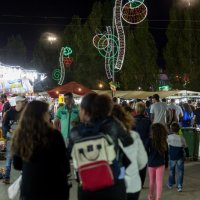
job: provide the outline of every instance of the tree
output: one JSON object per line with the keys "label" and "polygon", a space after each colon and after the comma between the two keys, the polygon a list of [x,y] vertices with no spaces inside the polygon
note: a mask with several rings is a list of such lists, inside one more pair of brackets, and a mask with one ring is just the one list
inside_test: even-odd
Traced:
{"label": "tree", "polygon": [[127,44],[126,48],[126,52],[124,66],[120,74],[121,80],[123,87],[123,89],[138,89],[139,85],[143,90],[150,90],[148,89],[153,88],[155,89],[157,87],[156,82],[158,79],[158,67],[156,62],[157,56],[157,52],[154,39],[149,31],[148,20],[145,20],[145,21],[135,27],[134,31],[130,30],[128,31],[127,36],[126,44]]}
{"label": "tree", "polygon": [[36,44],[34,49],[33,52],[32,61],[31,59],[30,66],[33,68],[39,71],[40,72],[46,73],[47,77],[48,78],[44,81],[49,85],[47,86],[52,87],[56,85],[57,83],[52,80],[52,74],[54,69],[59,68],[59,56],[60,48],[61,48],[60,44],[50,44],[43,40],[39,40]]}
{"label": "tree", "polygon": [[1,61],[6,64],[10,65],[14,65],[14,66],[18,65],[23,67],[26,63],[26,48],[23,40],[20,35],[14,36],[13,34],[10,38],[9,36],[6,46],[3,48],[1,49],[2,53],[0,57]]}
{"label": "tree", "polygon": [[164,53],[166,63],[166,67],[168,75],[172,84],[175,89],[195,89],[195,84],[197,80],[198,69],[200,64],[199,54],[200,52],[199,47],[198,49],[200,43],[198,27],[198,23],[195,23],[199,16],[199,6],[191,7],[178,7],[175,3],[170,12],[170,21],[167,32],[167,36],[168,40]]}
{"label": "tree", "polygon": [[95,2],[93,6],[92,10],[89,16],[85,22],[81,21],[80,17],[75,16],[69,26],[66,26],[64,33],[64,40],[63,40],[66,45],[70,44],[74,51],[74,55],[75,59],[71,70],[73,71],[73,79],[78,82],[82,83],[92,88],[96,88],[98,80],[104,80],[105,75],[104,70],[104,61],[98,53],[96,49],[93,45],[92,40],[95,34],[95,30],[100,27],[102,27],[101,21],[102,17],[102,6],[101,2]]}

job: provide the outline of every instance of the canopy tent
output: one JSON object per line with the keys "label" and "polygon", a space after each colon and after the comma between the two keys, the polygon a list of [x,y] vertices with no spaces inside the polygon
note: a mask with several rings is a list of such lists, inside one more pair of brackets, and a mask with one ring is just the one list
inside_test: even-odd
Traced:
{"label": "canopy tent", "polygon": [[[115,96],[127,99],[135,98],[135,99],[139,98],[140,99],[144,99],[148,97],[153,95],[154,94],[159,94],[160,98],[165,98],[170,96],[179,95],[185,94],[198,93],[198,92],[187,91],[187,93],[184,89],[184,91],[175,90],[173,91],[159,91],[155,92],[141,91],[116,91]],[[111,91],[109,90],[94,90],[96,93],[101,94],[106,94],[110,96],[112,95]]]}
{"label": "canopy tent", "polygon": [[93,92],[93,91],[80,84],[76,82],[70,82],[64,85],[60,86],[48,91],[48,93],[50,96],[50,97],[54,98],[58,98],[59,94],[64,94],[68,92],[70,92],[76,95],[82,96],[88,93]]}

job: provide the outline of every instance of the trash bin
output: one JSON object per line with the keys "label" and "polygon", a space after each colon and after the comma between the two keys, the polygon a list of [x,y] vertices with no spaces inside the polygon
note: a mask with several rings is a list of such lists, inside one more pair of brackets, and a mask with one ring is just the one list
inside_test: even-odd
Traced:
{"label": "trash bin", "polygon": [[183,136],[185,139],[188,146],[189,151],[189,155],[191,159],[195,161],[198,160],[199,152],[199,137],[200,133],[196,128],[188,127],[187,128],[183,128],[181,129],[183,134]]}

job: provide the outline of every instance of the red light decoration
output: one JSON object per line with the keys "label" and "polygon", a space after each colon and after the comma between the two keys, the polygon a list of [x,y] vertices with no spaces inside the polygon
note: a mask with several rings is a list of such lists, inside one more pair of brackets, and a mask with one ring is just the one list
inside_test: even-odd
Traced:
{"label": "red light decoration", "polygon": [[[63,61],[64,65],[70,65],[73,63],[73,58],[71,57],[64,57]],[[69,66],[67,66],[67,67],[68,67]]]}
{"label": "red light decoration", "polygon": [[142,3],[137,7],[133,8],[131,7],[131,3],[126,3],[128,4],[125,4],[122,10],[122,18],[128,23],[133,24],[137,24],[141,22],[146,18],[148,10],[147,9],[146,5]]}

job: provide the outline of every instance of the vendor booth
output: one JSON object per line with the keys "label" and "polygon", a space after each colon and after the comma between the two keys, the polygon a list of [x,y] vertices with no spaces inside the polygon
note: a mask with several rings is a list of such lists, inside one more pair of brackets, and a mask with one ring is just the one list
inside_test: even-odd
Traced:
{"label": "vendor booth", "polygon": [[11,66],[0,63],[0,93],[14,94],[23,93],[33,93],[33,88],[35,83],[39,81],[41,81],[45,79],[45,74],[43,73],[39,73],[35,70],[27,70],[19,66]]}
{"label": "vendor booth", "polygon": [[64,85],[60,86],[48,91],[49,96],[53,98],[58,98],[59,94],[64,94],[70,92],[76,95],[77,96],[82,96],[88,93],[94,92],[93,91],[86,87],[76,82],[70,82]]}

